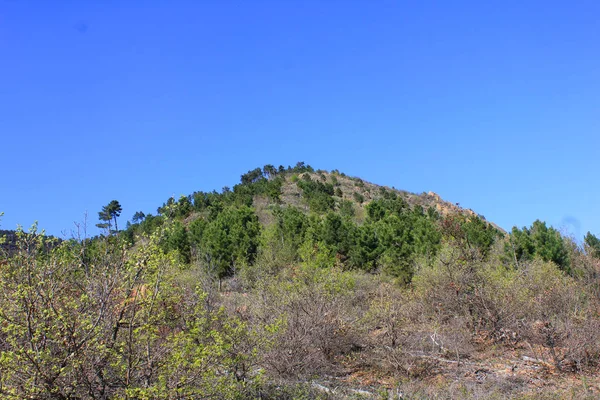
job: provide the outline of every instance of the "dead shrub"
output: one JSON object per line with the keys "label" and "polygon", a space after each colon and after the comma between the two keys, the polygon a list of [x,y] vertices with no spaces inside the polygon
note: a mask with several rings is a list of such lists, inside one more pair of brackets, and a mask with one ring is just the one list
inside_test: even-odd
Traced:
{"label": "dead shrub", "polygon": [[559,271],[557,267],[552,264],[539,261],[535,261],[525,267],[525,271],[519,283],[522,292],[527,294],[528,301],[522,304],[520,323],[517,328],[521,337],[531,345],[534,350],[538,345],[545,351],[541,354],[534,354],[536,357],[549,360],[558,370],[578,370],[594,364],[598,358],[597,342],[600,335],[597,333],[598,321],[593,311],[595,307],[595,299],[586,292],[585,287],[575,280]]}
{"label": "dead shrub", "polygon": [[285,378],[298,378],[316,374],[335,374],[340,368],[336,361],[337,356],[346,354],[359,347],[352,322],[356,320],[349,304],[350,289],[354,284],[350,276],[340,272],[329,273],[334,276],[314,276],[309,279],[274,280],[255,293],[252,309],[257,327],[277,323],[279,328],[272,346],[263,353],[264,365],[272,375]]}

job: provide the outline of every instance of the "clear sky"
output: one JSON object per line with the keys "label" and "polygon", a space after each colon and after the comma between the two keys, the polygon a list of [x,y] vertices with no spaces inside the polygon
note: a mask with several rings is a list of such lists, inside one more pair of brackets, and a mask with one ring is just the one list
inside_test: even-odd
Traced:
{"label": "clear sky", "polygon": [[580,236],[589,230],[600,234],[600,156],[600,3],[596,1],[489,1],[272,0],[239,1],[219,0],[173,1],[0,1],[0,210],[5,212],[0,228],[28,227],[35,220],[52,235],[70,234],[74,221],[82,221],[87,210],[91,227],[97,222],[97,211],[114,198],[123,204],[122,225],[136,210],[153,213],[168,197],[237,184],[240,174],[262,164],[292,165],[301,160],[321,169],[336,169],[376,183],[416,192],[433,191],[450,201],[469,207],[505,228],[528,225],[539,218]]}

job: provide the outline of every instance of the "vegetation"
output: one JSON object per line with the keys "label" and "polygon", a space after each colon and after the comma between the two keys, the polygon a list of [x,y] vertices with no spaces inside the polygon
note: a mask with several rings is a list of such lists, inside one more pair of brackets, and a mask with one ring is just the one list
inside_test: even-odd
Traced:
{"label": "vegetation", "polygon": [[468,210],[461,209],[430,194],[416,195],[374,185],[336,172],[327,173],[300,162],[293,167],[267,165],[242,175],[239,184],[218,192],[200,192],[167,200],[154,215],[137,211],[124,230],[118,231],[117,220],[123,209],[115,199],[99,211],[100,226],[107,235],[59,241],[33,229],[11,232],[3,246],[0,275],[0,397],[8,399],[89,399],[304,398],[527,398],[596,397],[594,390],[600,359],[600,319],[596,313],[600,306],[600,240],[589,232],[581,246],[540,221],[507,233]]}
{"label": "vegetation", "polygon": [[100,212],[98,212],[99,218],[102,222],[96,225],[96,226],[100,228],[107,229],[110,234],[112,231],[112,222],[114,222],[115,231],[118,232],[117,217],[119,217],[122,211],[122,208],[120,204],[117,200],[112,200],[108,205],[104,206]]}

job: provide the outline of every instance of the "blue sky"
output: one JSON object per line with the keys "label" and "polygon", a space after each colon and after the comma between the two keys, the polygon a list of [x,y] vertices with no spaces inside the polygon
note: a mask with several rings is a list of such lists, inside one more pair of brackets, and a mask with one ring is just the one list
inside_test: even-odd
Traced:
{"label": "blue sky", "polygon": [[505,228],[528,225],[539,218],[580,236],[589,230],[600,234],[598,171],[600,137],[600,1],[543,1],[453,2],[353,0],[227,1],[72,1],[56,2],[0,0],[0,158],[3,170],[0,191],[1,228],[10,229],[36,221],[51,234],[69,235],[75,221],[81,222],[87,210],[91,234],[100,208],[114,198],[123,204],[122,224],[138,210],[153,213],[169,196],[233,186],[245,171],[268,163],[292,165],[301,160],[321,169],[337,169],[373,182],[416,192],[435,191],[445,199],[473,209]]}

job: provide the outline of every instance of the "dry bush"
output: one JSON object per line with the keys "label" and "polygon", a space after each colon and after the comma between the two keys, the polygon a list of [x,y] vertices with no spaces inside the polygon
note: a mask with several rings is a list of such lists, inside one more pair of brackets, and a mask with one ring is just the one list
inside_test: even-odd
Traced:
{"label": "dry bush", "polygon": [[578,370],[583,370],[589,368],[597,368],[600,364],[600,322],[597,316],[589,316],[575,325],[567,325],[568,334],[565,340],[565,346],[570,350],[566,355],[568,363],[574,368]]}
{"label": "dry bush", "polygon": [[298,269],[298,275],[292,279],[274,278],[256,290],[249,303],[255,329],[261,329],[267,325],[278,326],[276,337],[271,346],[262,353],[265,368],[275,377],[298,378],[318,374],[330,374],[340,370],[335,357],[349,352],[358,347],[353,322],[357,320],[350,304],[355,281],[350,274],[333,270],[307,271]]}
{"label": "dry bush", "polygon": [[402,338],[405,334],[406,323],[409,317],[406,313],[406,307],[407,299],[399,289],[388,283],[382,283],[375,293],[369,305],[369,309],[365,317],[364,325],[373,332],[378,344],[394,348],[400,344]]}
{"label": "dry bush", "polygon": [[[422,304],[421,318],[427,319],[440,330],[455,332],[455,342],[460,342],[464,347],[468,341],[466,337],[484,333],[490,336],[499,336],[503,330],[513,318],[513,308],[505,306],[512,298],[511,293],[504,288],[500,278],[504,278],[501,273],[492,273],[489,265],[481,262],[468,262],[462,258],[461,251],[452,247],[445,247],[436,261],[433,265],[420,267],[414,278],[415,300]],[[463,349],[468,352],[468,345]]]}
{"label": "dry bush", "polygon": [[459,361],[470,355],[473,350],[470,333],[465,322],[459,317],[445,319],[443,323],[425,312],[426,306],[416,298],[414,293],[383,283],[379,288],[371,302],[369,310],[362,324],[369,327],[369,354],[362,357],[368,364],[389,373],[413,377],[423,377],[437,372],[439,362],[449,358]]}
{"label": "dry bush", "polygon": [[[270,378],[297,379],[341,373],[345,367],[362,371],[369,370],[389,376],[425,379],[452,371],[463,371],[479,361],[472,359],[477,349],[486,350],[491,343],[502,344],[498,349],[518,348],[530,351],[529,355],[553,363],[559,371],[582,370],[597,366],[599,357],[600,329],[597,298],[594,291],[594,264],[585,259],[588,274],[568,276],[551,263],[536,261],[520,264],[518,269],[502,264],[496,256],[487,261],[466,261],[460,251],[446,245],[436,261],[418,268],[411,286],[401,287],[388,283],[383,277],[307,267],[283,268],[276,276],[264,274],[252,285],[252,292],[225,296],[228,309],[246,321],[257,331],[264,330],[265,325],[277,326],[270,347],[261,349],[261,364]],[[472,385],[463,376],[457,380],[462,383],[437,392],[428,391],[420,398],[487,398],[485,387],[499,398],[511,398],[522,391],[524,383],[514,379],[500,378],[491,373],[482,373],[489,380]]]}
{"label": "dry bush", "polygon": [[437,326],[440,337],[446,332],[446,341],[454,341],[453,346],[443,346],[448,348],[465,349],[468,355],[469,340],[463,328],[468,328],[472,335],[513,346],[524,340],[531,350],[540,349],[534,356],[552,362],[556,368],[563,370],[579,370],[586,366],[596,366],[599,352],[596,348],[600,335],[595,328],[599,325],[597,314],[598,305],[589,271],[595,268],[594,264],[588,262],[586,279],[576,279],[559,270],[554,264],[538,260],[521,264],[519,269],[505,266],[495,261],[481,262],[466,262],[455,248],[445,246],[435,264],[418,269],[414,279],[415,295],[422,303],[422,318],[429,319],[431,326]]}
{"label": "dry bush", "polygon": [[586,287],[586,291],[597,300],[600,300],[600,259],[593,256],[592,251],[588,250],[584,251],[578,248],[572,248],[570,256],[571,263],[574,276],[580,284]]}
{"label": "dry bush", "polygon": [[597,329],[599,323],[595,310],[596,306],[595,299],[586,292],[586,288],[574,279],[561,273],[553,264],[535,261],[526,266],[522,278],[518,282],[523,292],[527,294],[529,301],[523,306],[522,315],[518,329],[519,333],[529,344],[541,346],[545,350],[543,354],[535,354],[538,358],[548,359],[558,370],[579,370],[588,366],[592,366],[597,362],[599,353],[597,346],[600,335]]}
{"label": "dry bush", "polygon": [[444,379],[422,380],[413,380],[405,381],[396,388],[390,391],[389,399],[395,399],[428,400],[432,399],[457,400],[467,399],[480,400],[494,400],[520,398],[525,386],[525,382],[520,379],[511,377],[501,377],[489,375],[484,378],[477,380],[448,380]]}

